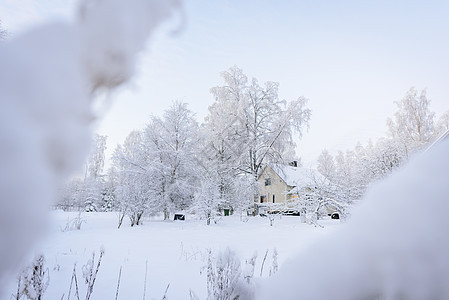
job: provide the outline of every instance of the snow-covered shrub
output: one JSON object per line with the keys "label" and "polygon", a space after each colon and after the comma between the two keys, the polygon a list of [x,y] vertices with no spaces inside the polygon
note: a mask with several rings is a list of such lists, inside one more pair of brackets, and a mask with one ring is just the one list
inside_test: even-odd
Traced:
{"label": "snow-covered shrub", "polygon": [[[228,248],[223,252],[219,252],[215,257],[210,250],[207,262],[207,284],[208,300],[238,300],[253,299],[255,287],[254,274],[257,257],[257,252],[251,258],[246,260],[242,267],[241,261],[234,251],[233,251]],[[273,256],[273,263],[272,270],[270,270],[270,275],[277,270],[277,253],[275,249]],[[198,298],[191,290],[191,299],[198,299]],[[261,272],[264,270],[262,265]]]}
{"label": "snow-covered shrub", "polygon": [[95,267],[95,252],[93,253],[92,258],[93,259],[88,260],[86,264],[82,266],[83,277],[85,280],[85,284],[87,285],[86,300],[89,300],[93,292],[93,290],[98,272],[100,267],[102,258],[104,254],[104,249],[100,249],[100,254]]}
{"label": "snow-covered shrub", "polygon": [[50,280],[49,275],[49,271],[46,265],[45,257],[43,255],[39,255],[33,260],[32,264],[23,270],[20,276],[18,284],[18,291],[16,296],[16,300],[22,299],[23,295],[26,299],[35,300],[42,300],[45,292],[49,284]]}
{"label": "snow-covered shrub", "polygon": [[245,263],[244,267],[242,271],[242,275],[244,280],[247,284],[250,284],[252,281],[254,276],[255,266],[257,258],[257,253],[254,253],[252,257],[251,258],[246,260]]}
{"label": "snow-covered shrub", "polygon": [[82,218],[81,213],[80,211],[77,216],[73,218],[69,218],[67,219],[65,227],[60,229],[63,232],[76,230],[80,230],[83,223],[87,222]]}
{"label": "snow-covered shrub", "polygon": [[235,294],[235,290],[238,284],[241,273],[240,261],[235,253],[228,248],[224,252],[220,252],[215,258],[210,251],[207,266],[207,282],[208,300],[234,300],[239,298],[239,296]]}
{"label": "snow-covered shrub", "polygon": [[223,200],[220,196],[218,188],[213,181],[204,178],[201,183],[201,187],[195,195],[195,201],[192,209],[196,215],[198,215],[201,219],[205,219],[207,225],[211,225],[211,220],[215,220],[220,208],[223,203]]}

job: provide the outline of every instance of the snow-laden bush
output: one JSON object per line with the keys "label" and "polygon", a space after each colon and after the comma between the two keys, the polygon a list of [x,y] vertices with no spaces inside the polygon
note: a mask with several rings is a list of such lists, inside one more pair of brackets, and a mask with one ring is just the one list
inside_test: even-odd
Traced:
{"label": "snow-laden bush", "polygon": [[210,225],[212,220],[216,221],[216,218],[219,213],[219,211],[224,202],[220,195],[217,185],[212,181],[204,178],[201,183],[201,187],[195,195],[195,201],[193,206],[193,210],[201,219],[205,219],[207,225]]}
{"label": "snow-laden bush", "polygon": [[241,274],[241,268],[240,261],[234,252],[227,248],[224,252],[221,252],[214,258],[210,251],[209,255],[207,269],[207,282],[208,300],[234,300],[240,297],[234,293]]}
{"label": "snow-laden bush", "polygon": [[83,277],[87,286],[86,299],[87,300],[89,300],[92,294],[96,279],[98,273],[101,265],[101,261],[104,254],[104,249],[102,249],[101,248],[99,257],[96,263],[95,260],[95,251],[92,255],[92,259],[88,260],[86,264],[82,266]]}
{"label": "snow-laden bush", "polygon": [[37,255],[31,264],[22,271],[19,276],[17,294],[10,297],[16,300],[25,298],[31,300],[40,300],[44,299],[43,296],[50,283],[49,271],[46,265],[46,261],[44,255]]}

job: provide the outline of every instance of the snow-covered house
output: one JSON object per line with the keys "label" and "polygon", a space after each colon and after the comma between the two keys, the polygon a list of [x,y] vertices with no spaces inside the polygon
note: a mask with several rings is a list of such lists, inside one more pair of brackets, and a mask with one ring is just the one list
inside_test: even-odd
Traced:
{"label": "snow-covered house", "polygon": [[314,189],[316,176],[321,176],[314,170],[302,167],[297,167],[293,164],[288,166],[282,165],[266,165],[262,170],[258,178],[259,192],[255,203],[286,203],[298,197],[301,193],[305,193],[309,190]]}

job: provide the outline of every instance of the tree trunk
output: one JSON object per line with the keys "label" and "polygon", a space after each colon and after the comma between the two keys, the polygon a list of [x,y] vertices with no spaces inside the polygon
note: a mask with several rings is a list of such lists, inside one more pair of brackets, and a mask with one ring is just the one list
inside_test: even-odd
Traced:
{"label": "tree trunk", "polygon": [[125,213],[123,212],[124,213],[120,213],[119,218],[118,228],[119,230],[123,222],[124,216],[125,218]]}
{"label": "tree trunk", "polygon": [[144,213],[137,213],[137,216],[136,225],[141,225],[141,218],[143,214]]}
{"label": "tree trunk", "polygon": [[170,218],[168,209],[165,207],[164,210],[164,220],[168,220]]}

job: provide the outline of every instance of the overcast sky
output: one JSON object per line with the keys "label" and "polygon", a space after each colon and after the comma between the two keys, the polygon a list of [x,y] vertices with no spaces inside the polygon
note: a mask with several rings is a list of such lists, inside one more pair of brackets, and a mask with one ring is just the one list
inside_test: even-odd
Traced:
{"label": "overcast sky", "polygon": [[[143,128],[151,114],[160,114],[174,99],[189,103],[190,109],[196,113],[198,121],[202,122],[213,100],[209,88],[223,84],[219,73],[234,65],[240,66],[248,76],[257,78],[259,82],[270,81],[280,82],[280,97],[289,101],[303,95],[309,99],[308,105],[312,110],[310,128],[299,142],[297,151],[306,165],[311,165],[324,147],[333,152],[353,148],[358,141],[365,143],[370,137],[374,140],[385,133],[387,117],[392,116],[396,108],[394,101],[400,100],[412,85],[419,90],[426,88],[432,109],[438,116],[449,108],[449,1],[319,1],[225,0],[221,1],[187,0],[185,4],[185,20],[179,16],[159,31],[141,57],[132,84],[110,95],[113,104],[105,109],[104,115],[95,128],[99,133],[109,136],[108,148],[111,153],[117,143],[121,143],[131,130]],[[0,0],[0,18],[5,28],[14,36],[37,24],[55,19],[70,20],[76,1],[70,0]],[[173,34],[181,28],[181,33]]]}

